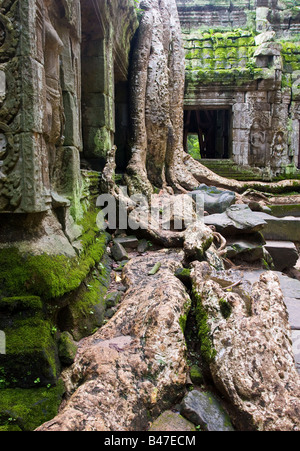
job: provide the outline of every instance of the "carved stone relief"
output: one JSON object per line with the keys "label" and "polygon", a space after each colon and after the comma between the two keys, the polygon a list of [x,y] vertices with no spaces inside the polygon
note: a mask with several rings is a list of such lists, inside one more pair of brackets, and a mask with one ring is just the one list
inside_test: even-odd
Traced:
{"label": "carved stone relief", "polygon": [[44,135],[47,145],[49,157],[50,178],[53,173],[56,155],[56,146],[61,144],[62,136],[62,129],[64,121],[63,110],[63,104],[62,93],[60,83],[60,65],[59,56],[63,48],[63,44],[49,17],[49,15],[45,7],[45,23],[44,21],[45,31],[44,63],[46,86],[46,104],[44,122]]}
{"label": "carved stone relief", "polygon": [[7,125],[0,122],[0,210],[12,211],[20,204],[21,198],[21,175],[19,170],[15,170],[19,157],[19,139],[18,134],[14,136],[10,129]]}
{"label": "carved stone relief", "polygon": [[[0,62],[7,61],[11,57],[12,57],[15,52],[18,42],[18,27],[15,26],[13,20],[12,21],[13,15],[8,13],[4,14],[0,11]],[[17,3],[17,0],[10,2],[10,7],[12,10],[12,6]]]}
{"label": "carved stone relief", "polygon": [[286,142],[285,133],[283,130],[279,130],[275,133],[271,147],[271,166],[275,168],[280,167],[284,158],[286,154]]}
{"label": "carved stone relief", "polygon": [[4,26],[0,21],[0,47],[2,47],[5,41],[5,37],[6,35]]}
{"label": "carved stone relief", "polygon": [[252,126],[250,136],[250,153],[249,164],[259,167],[264,167],[266,162],[267,135],[266,131],[262,128],[259,119],[255,119]]}

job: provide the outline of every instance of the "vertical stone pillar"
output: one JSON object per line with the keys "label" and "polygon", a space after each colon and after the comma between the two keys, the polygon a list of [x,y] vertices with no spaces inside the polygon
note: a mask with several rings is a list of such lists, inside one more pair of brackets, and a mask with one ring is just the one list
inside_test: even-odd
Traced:
{"label": "vertical stone pillar", "polygon": [[51,201],[49,177],[45,144],[43,140],[43,122],[45,82],[43,67],[43,31],[42,26],[43,14],[39,0],[20,0],[16,2],[6,2],[6,12],[0,16],[1,27],[3,28],[3,39],[0,43],[1,82],[0,123],[0,130],[2,138],[2,149],[0,155],[1,164],[0,199],[0,212],[40,212],[48,209]]}
{"label": "vertical stone pillar", "polygon": [[242,102],[244,96],[241,93],[240,97],[239,102],[234,104],[233,107],[232,130],[233,130],[232,141],[232,156],[234,161],[238,164],[242,166],[248,165],[249,163],[250,140],[249,139],[250,128],[249,124],[250,106],[247,102]]}
{"label": "vertical stone pillar", "polygon": [[80,22],[80,0],[75,0],[71,3],[64,2],[64,13],[60,16],[59,3],[55,0],[46,3],[44,0],[7,0],[5,14],[0,13],[0,26],[3,31],[0,41],[0,139],[1,143],[0,156],[0,212],[35,213],[48,211],[52,207],[53,193],[57,191],[56,176],[56,168],[60,166],[59,160],[62,146],[77,148],[77,160],[79,161],[78,151],[82,146],[80,116],[80,41],[81,37]]}
{"label": "vertical stone pillar", "polygon": [[88,159],[94,159],[103,164],[106,160],[107,152],[112,148],[115,129],[115,107],[114,64],[114,54],[112,29],[109,25],[105,31],[105,37],[98,39],[89,41],[83,44],[82,64],[83,88],[83,118],[84,140],[84,156]]}

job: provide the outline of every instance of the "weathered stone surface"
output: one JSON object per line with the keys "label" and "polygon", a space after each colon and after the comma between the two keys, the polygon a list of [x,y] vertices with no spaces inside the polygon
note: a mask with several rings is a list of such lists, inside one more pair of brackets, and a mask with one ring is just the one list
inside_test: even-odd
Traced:
{"label": "weathered stone surface", "polygon": [[229,417],[217,399],[212,393],[193,390],[193,391],[186,395],[181,404],[180,413],[196,425],[200,425],[205,431],[220,432],[227,432],[234,431]]}
{"label": "weathered stone surface", "polygon": [[264,247],[263,247],[265,243],[262,237],[258,234],[251,235],[247,235],[234,238],[229,238],[227,241],[227,251],[226,256],[230,259],[237,257],[239,257],[248,262],[253,262],[264,258]]}
{"label": "weathered stone surface", "polygon": [[120,301],[123,294],[121,291],[115,291],[108,294],[105,299],[105,303],[107,308],[111,308],[117,306]]}
{"label": "weathered stone surface", "polygon": [[204,200],[204,210],[210,214],[222,213],[225,212],[228,207],[235,203],[236,199],[236,195],[234,192],[221,190],[215,187],[204,185],[204,184],[199,186],[196,190],[189,194],[194,198],[198,195],[203,196]]}
{"label": "weathered stone surface", "polygon": [[296,247],[294,243],[287,241],[267,241],[265,247],[271,256],[273,260],[275,267],[276,271],[282,271],[288,268],[291,268],[295,266],[299,258],[299,254]]}
{"label": "weathered stone surface", "polygon": [[121,244],[124,248],[128,250],[132,249],[136,249],[139,243],[138,239],[134,236],[127,236],[125,237],[118,237],[114,238],[114,243],[116,243]]}
{"label": "weathered stone surface", "polygon": [[67,366],[72,365],[74,362],[77,350],[77,347],[73,339],[73,338],[69,332],[63,332],[60,337],[58,344],[58,349],[59,357],[62,363],[63,364]]}
{"label": "weathered stone surface", "polygon": [[[156,418],[163,410],[169,409],[183,391],[186,383],[187,366],[185,360],[186,344],[181,325],[188,312],[191,302],[182,283],[173,275],[180,266],[184,254],[162,251],[147,257],[138,257],[130,261],[124,269],[124,281],[128,289],[119,310],[111,320],[95,334],[81,342],[74,364],[64,375],[69,400],[58,416],[38,429],[42,431],[114,431],[143,430],[148,427],[149,414]],[[152,277],[147,276],[149,269],[159,260],[162,265],[160,271]]]}
{"label": "weathered stone surface", "polygon": [[213,234],[212,230],[200,221],[199,221],[194,224],[188,227],[185,233],[184,246],[184,250],[186,257],[189,261],[196,260],[201,260],[204,256],[205,252],[209,249],[212,243],[213,239]]}
{"label": "weathered stone surface", "polygon": [[6,338],[6,354],[0,354],[0,364],[2,376],[1,388],[12,388],[19,387],[25,389],[34,387],[38,384],[43,387],[57,383],[60,368],[59,363],[57,345],[54,337],[51,331],[51,326],[50,322],[45,320],[43,314],[43,305],[40,297],[30,296],[18,296],[20,297],[2,298],[0,302],[0,324],[1,330],[5,330]]}
{"label": "weathered stone surface", "polygon": [[112,248],[111,251],[112,256],[114,260],[118,262],[121,261],[125,261],[129,259],[128,254],[124,247],[119,243],[115,243]]}
{"label": "weathered stone surface", "polygon": [[300,285],[298,288],[298,298],[290,298],[286,296],[285,297],[285,303],[287,307],[289,315],[289,320],[292,330],[300,330]]}
{"label": "weathered stone surface", "polygon": [[26,218],[25,226],[19,220],[12,220],[10,230],[2,230],[0,233],[0,249],[17,247],[21,252],[36,255],[46,254],[50,256],[59,255],[63,255],[69,258],[73,258],[77,255],[73,247],[65,234],[62,226],[55,215],[49,212],[38,217]]}
{"label": "weathered stone surface", "polygon": [[[281,102],[286,95],[298,105],[298,86],[290,86],[288,92],[284,93],[286,81],[299,69],[298,47],[300,42],[292,43],[300,28],[299,17],[291,2],[267,2],[259,3],[200,0],[177,0],[186,59],[186,73],[185,104],[187,112],[193,111],[203,112],[202,123],[206,109],[221,109],[225,106],[233,110],[231,135],[232,143],[228,146],[226,139],[228,128],[220,123],[216,126],[211,121],[211,127],[197,127],[193,121],[186,121],[184,134],[199,133],[202,158],[213,158],[206,161],[212,166],[217,158],[222,164],[229,154],[232,160],[225,171],[221,163],[214,171],[221,175],[242,180],[254,180],[253,174],[261,180],[270,180],[279,174],[295,173],[297,158],[298,131],[292,128],[288,130],[281,125],[294,120],[294,114],[289,106],[289,101]],[[234,163],[239,171],[231,169]],[[291,148],[295,148],[295,154],[291,155]],[[257,169],[249,172],[249,166]],[[274,107],[277,114],[272,113]],[[282,46],[283,35],[285,42]]]}
{"label": "weathered stone surface", "polygon": [[300,218],[294,217],[288,217],[280,218],[274,217],[265,213],[255,212],[254,214],[257,218],[266,222],[266,225],[263,230],[263,234],[267,240],[290,241],[295,242],[300,241]]}
{"label": "weathered stone surface", "polygon": [[[299,418],[300,406],[299,376],[296,370],[292,344],[292,337],[283,296],[277,276],[271,272],[262,274],[258,283],[254,284],[250,297],[224,291],[219,284],[210,279],[210,271],[206,263],[193,263],[192,279],[199,304],[207,316],[206,322],[208,329],[206,337],[206,347],[210,341],[211,350],[208,354],[210,371],[216,386],[232,405],[236,412],[234,423],[244,430],[287,431],[300,430]],[[231,306],[231,313],[225,320],[221,307],[226,302]],[[213,342],[210,338],[213,333]]]}
{"label": "weathered stone surface", "polygon": [[148,243],[146,239],[144,239],[139,241],[138,247],[137,249],[139,253],[143,253],[147,251],[149,247]]}
{"label": "weathered stone surface", "polygon": [[300,330],[296,330],[292,331],[293,346],[294,354],[295,354],[296,366],[297,369],[299,374],[300,374]]}
{"label": "weathered stone surface", "polygon": [[247,205],[239,204],[231,206],[227,209],[225,213],[212,215],[204,217],[204,223],[207,225],[211,226],[211,225],[215,226],[217,231],[225,236],[235,235],[241,233],[253,233],[262,230],[266,224],[264,220],[260,217],[255,216],[255,214]]}
{"label": "weathered stone surface", "polygon": [[191,432],[196,431],[195,425],[184,418],[178,413],[170,411],[166,411],[156,420],[154,422],[150,428],[148,432],[157,432],[161,431],[170,432],[172,431],[177,432]]}

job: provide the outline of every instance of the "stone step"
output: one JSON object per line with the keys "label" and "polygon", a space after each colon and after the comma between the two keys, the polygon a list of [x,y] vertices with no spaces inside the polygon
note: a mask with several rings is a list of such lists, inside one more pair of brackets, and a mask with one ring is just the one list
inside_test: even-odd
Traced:
{"label": "stone step", "polygon": [[262,176],[260,172],[254,168],[246,167],[242,167],[236,164],[233,160],[229,159],[221,159],[215,160],[205,159],[201,159],[201,163],[209,169],[221,176],[238,180],[243,181],[258,181],[262,180]]}
{"label": "stone step", "polygon": [[261,212],[253,212],[254,216],[258,219],[262,220],[266,222],[266,224],[262,232],[266,240],[274,240],[285,241],[300,242],[300,217],[295,217],[291,216],[280,218]]}

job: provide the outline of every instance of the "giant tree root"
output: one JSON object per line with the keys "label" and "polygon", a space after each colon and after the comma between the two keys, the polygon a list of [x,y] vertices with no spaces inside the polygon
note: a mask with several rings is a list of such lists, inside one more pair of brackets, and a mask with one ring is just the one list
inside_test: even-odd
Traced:
{"label": "giant tree root", "polygon": [[200,324],[202,345],[207,357],[211,374],[217,388],[234,408],[236,425],[242,430],[281,431],[300,431],[300,379],[296,369],[292,345],[291,333],[287,310],[283,298],[278,277],[271,271],[260,276],[260,281],[253,286],[251,294],[244,297],[232,292],[224,291],[219,284],[211,279],[211,271],[206,263],[194,262],[192,274],[194,294],[197,299],[198,309],[205,324]]}
{"label": "giant tree root", "polygon": [[[95,334],[82,341],[74,364],[64,376],[69,398],[66,405],[56,418],[38,428],[38,431],[116,431],[147,430],[149,419],[158,417],[161,412],[171,407],[178,397],[182,396],[186,381],[187,367],[185,358],[186,346],[182,326],[191,302],[183,284],[174,275],[176,269],[180,268],[184,253],[168,252],[163,251],[144,257],[134,258],[124,269],[124,280],[128,289],[119,310],[111,320]],[[157,262],[161,263],[160,270],[153,276],[147,275]]]}

